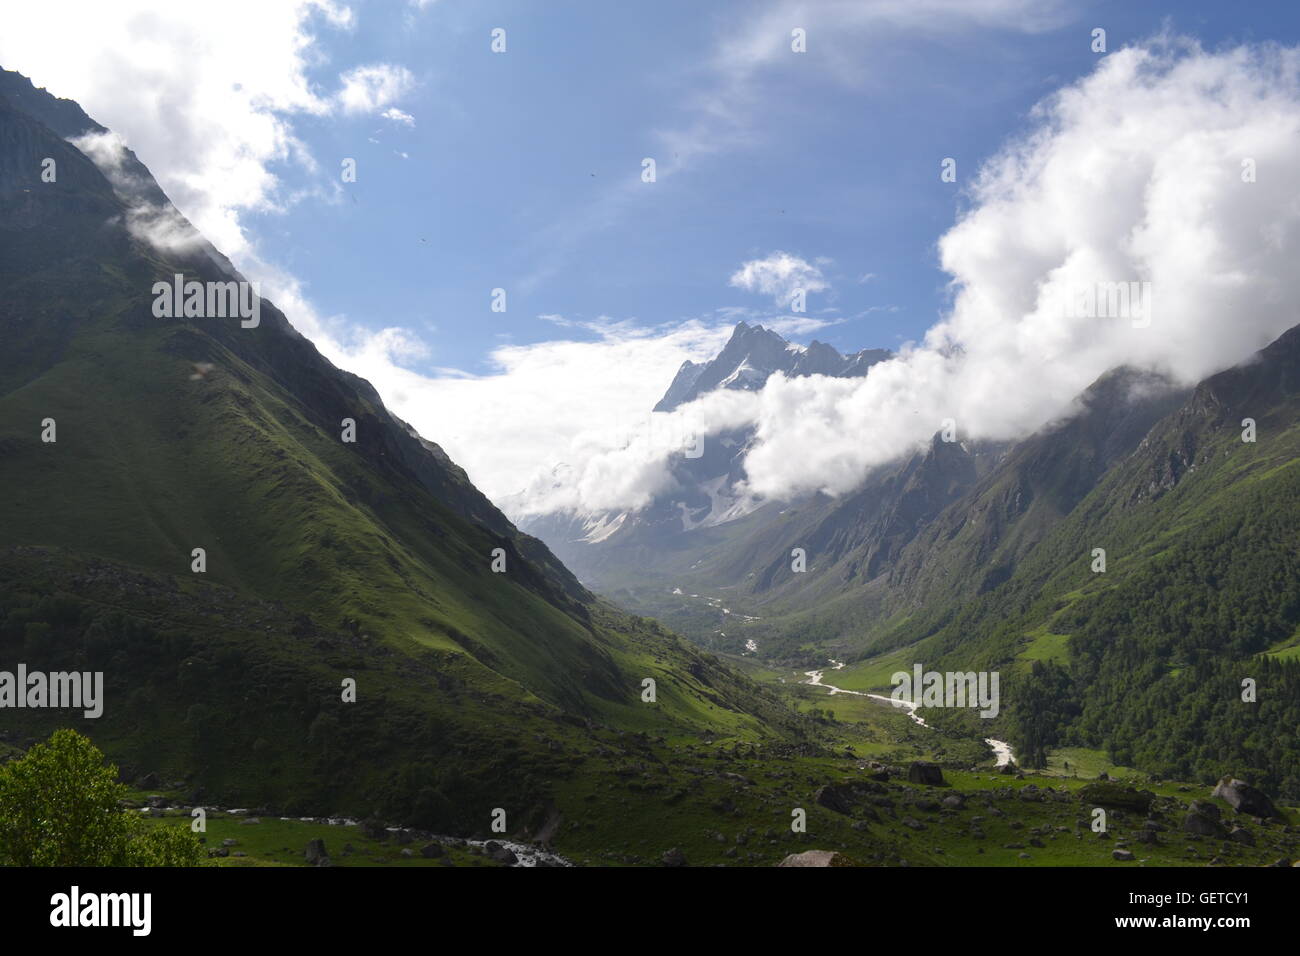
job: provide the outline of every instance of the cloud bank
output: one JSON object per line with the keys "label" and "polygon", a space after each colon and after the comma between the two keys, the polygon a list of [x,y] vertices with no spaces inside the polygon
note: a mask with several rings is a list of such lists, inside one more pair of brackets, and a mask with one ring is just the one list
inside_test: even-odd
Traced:
{"label": "cloud bank", "polygon": [[[335,72],[335,90],[313,84],[308,74],[327,65],[317,35],[321,30],[351,32],[357,20],[351,8],[334,0],[193,0],[161,6],[154,0],[70,0],[59,5],[58,18],[76,29],[51,29],[51,9],[41,4],[9,4],[0,36],[0,65],[26,73],[36,85],[77,101],[94,119],[120,135],[150,169],[175,205],[215,246],[250,273],[257,272],[257,255],[242,220],[245,214],[279,210],[299,197],[285,189],[282,175],[290,166],[314,175],[319,168],[293,127],[299,118],[374,112],[389,106],[415,84],[411,73],[399,65],[372,63]],[[320,192],[335,186],[315,176]]]}
{"label": "cloud bank", "polygon": [[[854,489],[872,468],[911,452],[952,418],[962,439],[1015,439],[1070,414],[1076,396],[1105,372],[1120,365],[1154,369],[1186,385],[1244,360],[1300,320],[1300,205],[1291,176],[1300,147],[1300,49],[1248,46],[1211,54],[1189,40],[1167,37],[1105,56],[1091,74],[1039,104],[1030,129],[988,162],[968,189],[969,208],[938,242],[941,265],[951,276],[952,309],[925,337],[860,380],[773,377],[760,393],[710,394],[680,410],[684,429],[714,430],[750,424],[758,439],[745,461],[749,493],[784,499],[817,490],[837,495]],[[619,466],[646,456],[645,448],[570,463],[578,507],[601,507],[584,489],[610,486]],[[642,466],[626,507],[668,487],[667,471]]]}

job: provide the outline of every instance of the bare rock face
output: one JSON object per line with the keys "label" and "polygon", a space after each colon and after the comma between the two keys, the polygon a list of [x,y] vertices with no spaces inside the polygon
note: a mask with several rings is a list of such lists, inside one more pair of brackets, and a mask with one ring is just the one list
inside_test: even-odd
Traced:
{"label": "bare rock face", "polygon": [[1268,796],[1261,791],[1240,780],[1225,775],[1219,782],[1211,796],[1223,799],[1239,813],[1264,818],[1278,817],[1278,813]]}
{"label": "bare rock face", "polygon": [[810,850],[803,852],[789,855],[776,865],[780,867],[830,867],[851,866],[855,865],[847,857],[840,853],[834,851],[818,850]]}

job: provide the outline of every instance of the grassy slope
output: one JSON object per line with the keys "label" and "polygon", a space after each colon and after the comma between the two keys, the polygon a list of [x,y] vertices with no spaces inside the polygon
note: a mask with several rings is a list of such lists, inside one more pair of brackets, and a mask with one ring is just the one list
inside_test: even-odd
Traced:
{"label": "grassy slope", "polygon": [[[58,183],[25,185],[22,156],[3,169],[4,244],[16,253],[0,266],[0,329],[11,346],[0,360],[0,616],[3,659],[44,668],[92,665],[105,670],[110,692],[104,719],[84,726],[113,756],[136,767],[182,775],[208,791],[305,808],[420,815],[450,825],[480,818],[484,804],[513,800],[536,812],[568,768],[564,752],[597,725],[676,736],[720,733],[749,738],[781,733],[799,723],[761,690],[649,622],[633,619],[584,593],[537,543],[517,534],[451,465],[406,437],[366,384],[331,367],[265,302],[260,328],[245,331],[232,319],[159,319],[150,315],[152,282],[176,272],[207,280],[231,278],[214,249],[162,254],[129,238],[119,224],[123,206],[96,170],[53,133],[10,109],[0,112],[20,151],[67,159]],[[65,714],[27,710],[6,723],[20,736],[35,737],[69,720]],[[338,440],[344,415],[359,422],[356,445]],[[343,677],[358,679],[358,703],[339,700]],[[40,422],[56,419],[58,442],[40,442]],[[657,680],[658,702],[642,704],[642,680]],[[205,574],[189,569],[194,547],[207,549]],[[505,574],[489,568],[496,547],[509,555]],[[215,366],[205,378],[191,380],[196,361]]]}

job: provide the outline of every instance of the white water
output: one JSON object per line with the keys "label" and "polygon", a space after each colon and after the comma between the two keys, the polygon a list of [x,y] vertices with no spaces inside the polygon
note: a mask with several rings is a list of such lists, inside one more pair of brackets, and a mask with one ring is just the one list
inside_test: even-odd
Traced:
{"label": "white water", "polygon": [[555,866],[568,867],[574,866],[571,862],[557,854],[546,851],[529,844],[523,844],[499,839],[491,841],[470,840],[466,841],[467,845],[483,847],[487,842],[494,842],[512,851],[517,856],[517,861],[513,866],[522,867],[536,867],[540,861],[546,861]]}
{"label": "white water", "polygon": [[[880,695],[849,690],[823,683],[823,670],[811,670],[804,673],[809,679],[803,683],[826,688],[831,695],[846,694],[865,697],[888,703],[893,706],[905,709],[912,720],[921,726],[929,726],[916,712],[918,705],[913,702]],[[1014,759],[1013,751],[1008,743],[994,738],[984,738],[985,742],[994,750],[997,767],[1003,767]],[[844,668],[844,663],[830,660],[832,667],[837,670]]]}

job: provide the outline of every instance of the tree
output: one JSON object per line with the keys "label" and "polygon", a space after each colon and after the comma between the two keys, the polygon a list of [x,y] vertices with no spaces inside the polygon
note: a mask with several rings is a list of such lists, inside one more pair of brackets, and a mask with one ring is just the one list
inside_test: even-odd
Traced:
{"label": "tree", "polygon": [[203,860],[202,848],[194,834],[174,827],[147,828],[138,817],[122,810],[119,804],[127,789],[116,781],[117,769],[104,763],[104,755],[84,736],[70,729],[56,731],[47,742],[34,745],[24,757],[0,766],[0,864],[22,866],[170,866],[199,865]]}

